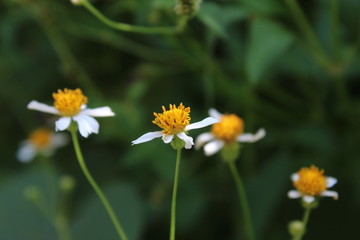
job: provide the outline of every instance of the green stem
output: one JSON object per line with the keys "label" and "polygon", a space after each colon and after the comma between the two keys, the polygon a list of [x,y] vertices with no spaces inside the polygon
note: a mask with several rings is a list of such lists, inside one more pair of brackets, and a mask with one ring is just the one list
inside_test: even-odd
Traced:
{"label": "green stem", "polygon": [[286,3],[290,9],[295,20],[298,26],[304,35],[310,46],[314,56],[322,66],[326,67],[329,65],[328,60],[326,54],[317,38],[305,16],[300,7],[296,1],[297,0],[285,0]]}
{"label": "green stem", "polygon": [[94,96],[101,97],[101,95],[97,88],[88,74],[79,63],[70,49],[61,32],[55,22],[56,22],[53,18],[54,13],[46,5],[41,2],[31,3],[27,1],[24,1],[26,8],[32,10],[33,14],[44,31],[53,47],[55,52],[58,56],[62,64],[64,74],[71,78],[75,77],[79,84],[85,87],[90,94]]}
{"label": "green stem", "polygon": [[95,181],[88,170],[85,162],[83,158],[82,154],[78,140],[77,134],[77,130],[74,128],[70,129],[70,130],[72,137],[74,147],[78,162],[85,176],[97,194],[104,206],[117,232],[121,240],[126,240],[128,239],[117,218],[110,204],[101,189]]}
{"label": "green stem", "polygon": [[306,227],[309,219],[311,210],[313,208],[309,207],[306,207],[305,210],[302,222],[303,222],[303,229],[302,234],[300,234],[293,239],[294,240],[301,240],[306,231]]}
{"label": "green stem", "polygon": [[98,10],[87,0],[82,0],[80,4],[83,6],[91,13],[102,22],[106,25],[112,28],[122,31],[138,33],[147,34],[174,34],[178,32],[183,30],[186,24],[187,19],[181,18],[179,21],[178,25],[174,27],[152,27],[136,26],[124,23],[116,22],[112,20],[111,20],[104,15]]}
{"label": "green stem", "polygon": [[66,217],[59,213],[59,215],[55,218],[54,223],[55,227],[57,230],[58,236],[60,240],[70,240],[72,239],[70,233],[68,223]]}
{"label": "green stem", "polygon": [[244,185],[239,173],[236,168],[235,163],[234,161],[229,161],[228,164],[237,188],[238,193],[243,214],[244,221],[247,238],[249,240],[255,240],[255,237],[253,229],[252,222],[251,214],[245,191]]}
{"label": "green stem", "polygon": [[331,0],[329,1],[330,7],[330,24],[331,42],[333,54],[333,56],[336,60],[339,56],[339,47],[340,43],[339,36],[340,36],[339,31],[339,17],[338,4],[337,0]]}
{"label": "green stem", "polygon": [[39,198],[31,200],[31,201],[38,209],[51,224],[53,224],[54,228],[56,229],[56,233],[59,240],[71,240],[70,233],[68,228],[67,221],[63,216],[60,223],[59,219],[60,213],[58,216],[54,216],[54,215],[50,208],[46,206],[47,200],[44,201],[42,193]]}
{"label": "green stem", "polygon": [[177,194],[178,184],[180,165],[181,153],[181,149],[177,149],[177,155],[176,162],[175,173],[174,182],[172,199],[171,214],[170,233],[169,239],[171,240],[175,240],[176,219],[176,204]]}

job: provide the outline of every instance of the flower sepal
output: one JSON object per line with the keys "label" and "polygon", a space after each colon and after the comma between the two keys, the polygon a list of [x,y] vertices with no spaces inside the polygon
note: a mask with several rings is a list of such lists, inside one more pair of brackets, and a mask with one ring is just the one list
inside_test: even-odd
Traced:
{"label": "flower sepal", "polygon": [[221,156],[224,162],[232,162],[236,160],[240,154],[241,145],[237,142],[232,142],[230,143],[226,143],[222,149],[221,150]]}
{"label": "flower sepal", "polygon": [[75,121],[71,120],[71,122],[68,128],[66,129],[70,132],[74,132],[78,131],[78,125]]}
{"label": "flower sepal", "polygon": [[301,201],[303,208],[308,209],[314,209],[318,207],[319,205],[319,199],[317,196],[314,201],[310,202],[305,201],[302,197]]}
{"label": "flower sepal", "polygon": [[174,150],[180,150],[185,147],[185,142],[183,140],[176,136],[175,135],[173,139],[170,143]]}

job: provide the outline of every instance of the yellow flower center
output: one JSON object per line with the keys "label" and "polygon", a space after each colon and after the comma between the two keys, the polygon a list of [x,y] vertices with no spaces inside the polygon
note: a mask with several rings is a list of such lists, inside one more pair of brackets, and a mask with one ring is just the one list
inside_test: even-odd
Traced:
{"label": "yellow flower center", "polygon": [[174,105],[170,104],[169,107],[171,109],[167,110],[163,105],[162,107],[163,113],[154,113],[155,118],[152,122],[157,125],[161,128],[163,129],[162,132],[167,135],[172,135],[177,134],[184,131],[185,127],[190,124],[191,119],[189,115],[190,111],[190,107],[185,108],[181,102],[180,104],[177,108],[175,104]]}
{"label": "yellow flower center", "polygon": [[57,93],[53,93],[54,103],[55,108],[59,111],[62,116],[74,116],[80,112],[81,108],[82,105],[87,103],[88,100],[86,96],[85,97],[80,89],[70,90],[65,88],[64,90],[58,90],[58,92]]}
{"label": "yellow flower center", "polygon": [[52,133],[49,130],[40,128],[42,129],[39,129],[35,130],[29,135],[29,139],[30,141],[36,148],[41,149],[47,146],[50,142],[51,137]]}
{"label": "yellow flower center", "polygon": [[236,140],[237,136],[238,136],[243,133],[244,125],[243,121],[241,118],[234,114],[224,114],[221,118],[220,122],[213,124],[212,127],[211,131],[215,137],[226,142],[231,142]]}
{"label": "yellow flower center", "polygon": [[294,184],[297,190],[304,194],[309,195],[316,196],[314,195],[319,195],[324,191],[327,189],[326,183],[326,179],[324,175],[324,170],[320,170],[316,167],[314,166],[309,167],[311,168],[303,168],[298,172],[299,178]]}

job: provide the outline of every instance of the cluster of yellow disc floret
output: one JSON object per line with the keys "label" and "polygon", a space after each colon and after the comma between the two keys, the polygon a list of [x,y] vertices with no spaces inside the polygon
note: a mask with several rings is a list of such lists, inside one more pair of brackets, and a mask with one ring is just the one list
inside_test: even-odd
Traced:
{"label": "cluster of yellow disc floret", "polygon": [[163,113],[154,113],[155,118],[152,122],[157,125],[161,128],[163,129],[162,132],[167,135],[172,135],[177,134],[184,131],[185,127],[190,124],[191,119],[189,115],[190,111],[190,107],[185,108],[185,106],[181,103],[177,108],[175,104],[174,105],[170,104],[169,106],[169,110],[165,110],[167,109],[163,106],[162,107]]}
{"label": "cluster of yellow disc floret", "polygon": [[52,133],[47,129],[42,128],[34,131],[30,134],[28,138],[29,140],[36,148],[41,149],[47,146],[50,142],[51,135]]}
{"label": "cluster of yellow disc floret", "polygon": [[221,118],[220,122],[213,124],[212,127],[211,131],[214,136],[219,139],[224,141],[229,142],[235,141],[237,137],[243,133],[244,125],[243,121],[241,118],[234,114],[224,114]]}
{"label": "cluster of yellow disc floret", "polygon": [[298,191],[304,194],[309,195],[315,196],[320,194],[327,189],[326,178],[324,175],[324,170],[319,170],[316,166],[312,166],[308,168],[303,168],[297,173],[299,177],[297,181],[294,182],[294,185]]}
{"label": "cluster of yellow disc floret", "polygon": [[66,116],[74,116],[80,112],[81,110],[81,106],[87,103],[88,100],[86,96],[84,96],[81,90],[81,89],[70,90],[65,88],[64,90],[58,90],[58,92],[57,93],[53,93],[54,103],[55,108],[59,111],[61,115]]}

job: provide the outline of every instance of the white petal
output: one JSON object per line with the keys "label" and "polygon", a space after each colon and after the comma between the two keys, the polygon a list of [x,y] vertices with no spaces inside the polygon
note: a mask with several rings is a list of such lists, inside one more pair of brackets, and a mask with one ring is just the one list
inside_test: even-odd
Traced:
{"label": "white petal", "polygon": [[187,135],[183,132],[182,132],[178,134],[177,133],[177,137],[178,137],[185,142],[185,148],[187,149],[191,149],[192,145],[194,145],[193,138]]}
{"label": "white petal", "polygon": [[220,120],[223,115],[224,114],[219,113],[216,109],[212,108],[208,110],[208,112],[210,116]]}
{"label": "white petal", "polygon": [[27,163],[29,162],[36,156],[37,152],[36,148],[28,141],[24,141],[20,146],[16,154],[17,158],[20,162]]}
{"label": "white petal", "polygon": [[167,144],[171,142],[173,139],[174,135],[165,135],[165,133],[162,137],[163,142]]}
{"label": "white petal", "polygon": [[315,197],[314,196],[306,195],[304,197],[303,195],[303,200],[307,203],[312,203],[315,199]]}
{"label": "white petal", "polygon": [[255,142],[259,140],[265,136],[266,135],[266,131],[262,128],[261,128],[254,134],[245,133],[238,136],[237,140],[240,142]]}
{"label": "white petal", "polygon": [[35,110],[48,113],[55,114],[59,114],[59,112],[55,107],[44,104],[37,101],[33,100],[27,106],[28,109]]}
{"label": "white petal", "polygon": [[337,179],[333,177],[326,177],[326,183],[328,188],[330,188],[334,186],[337,182]]}
{"label": "white petal", "polygon": [[68,138],[65,134],[59,133],[55,134],[53,134],[51,139],[51,143],[50,143],[54,148],[58,148],[64,146],[68,143]]}
{"label": "white petal", "polygon": [[82,136],[86,138],[87,138],[89,134],[94,133],[98,133],[99,129],[99,124],[94,118],[87,115],[85,115],[81,113],[74,117],[73,118],[78,124],[79,131]]}
{"label": "white petal", "polygon": [[325,190],[327,191],[323,191],[321,194],[321,196],[332,197],[333,197],[333,199],[337,200],[338,198],[338,193],[334,191],[333,191]]}
{"label": "white petal", "polygon": [[91,109],[85,109],[81,111],[81,113],[87,115],[95,117],[104,117],[115,116],[115,114],[116,113],[112,112],[111,108],[106,106],[107,107],[102,107]]}
{"label": "white petal", "polygon": [[212,141],[208,143],[204,146],[204,151],[206,156],[210,156],[218,152],[224,145],[225,144],[224,141],[219,140],[216,140]]}
{"label": "white petal", "polygon": [[203,133],[201,134],[196,138],[195,143],[195,149],[198,149],[202,147],[205,143],[210,141],[216,138],[214,136],[212,133]]}
{"label": "white petal", "polygon": [[299,180],[299,174],[295,173],[291,175],[291,179],[294,183],[295,182]]}
{"label": "white petal", "polygon": [[292,199],[300,198],[302,195],[299,191],[295,190],[290,190],[288,193],[288,197]]}
{"label": "white petal", "polygon": [[186,131],[194,129],[196,129],[208,126],[213,124],[219,122],[219,120],[215,118],[211,117],[208,117],[204,119],[203,120],[189,125],[185,127],[185,129]]}
{"label": "white petal", "polygon": [[162,137],[163,134],[162,131],[158,131],[154,132],[150,132],[143,135],[137,139],[133,141],[132,142],[133,145],[136,144],[147,142],[152,140],[156,138]]}
{"label": "white petal", "polygon": [[71,121],[71,117],[61,117],[60,119],[55,122],[55,130],[58,131],[62,131],[67,129],[70,125]]}

